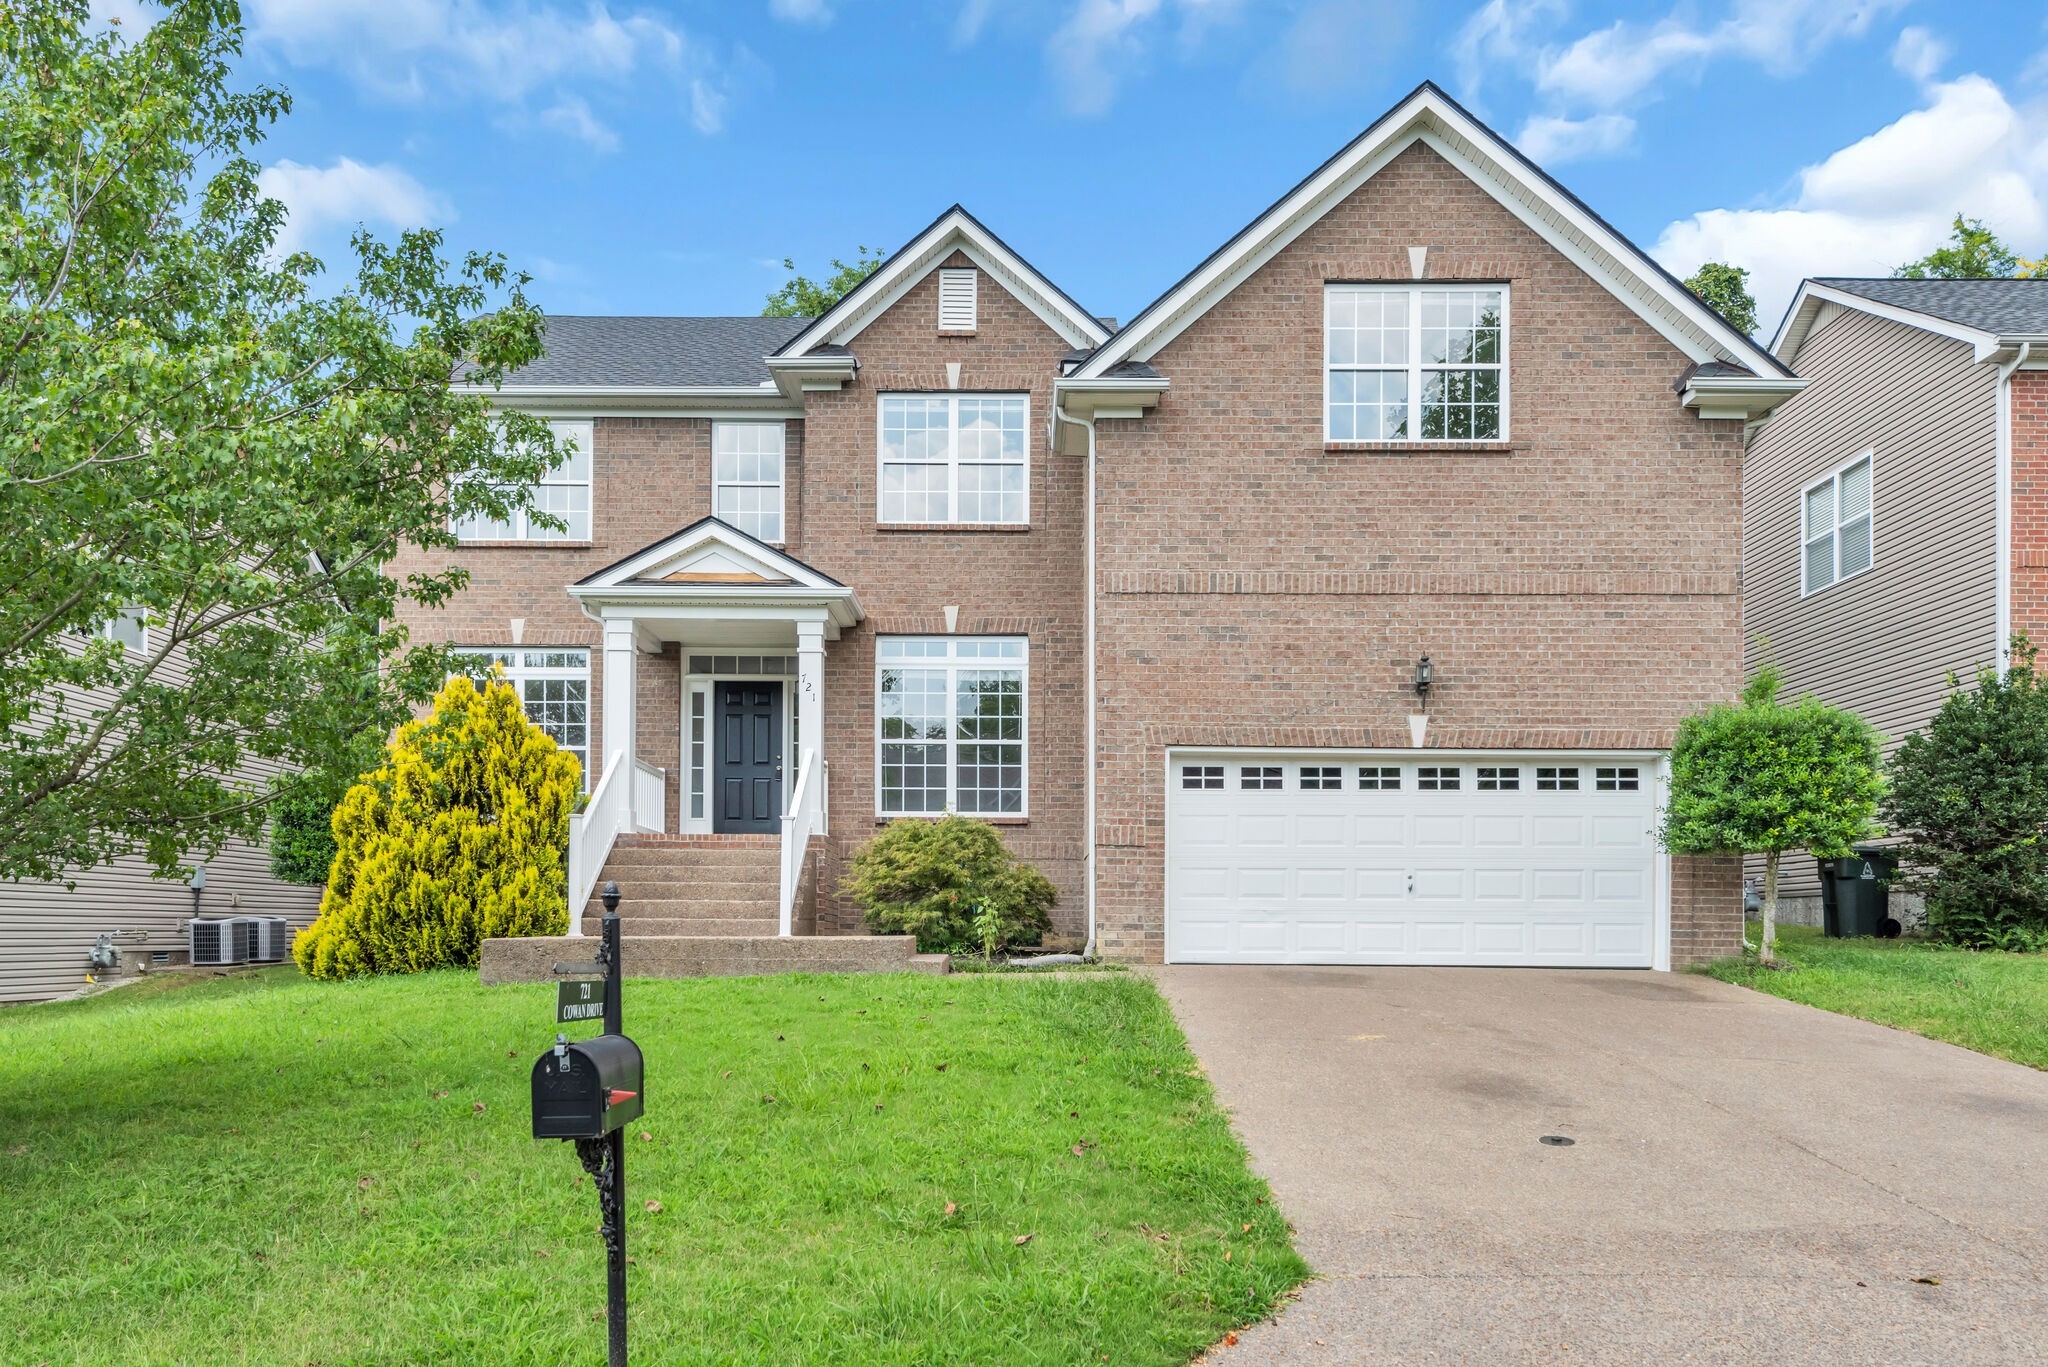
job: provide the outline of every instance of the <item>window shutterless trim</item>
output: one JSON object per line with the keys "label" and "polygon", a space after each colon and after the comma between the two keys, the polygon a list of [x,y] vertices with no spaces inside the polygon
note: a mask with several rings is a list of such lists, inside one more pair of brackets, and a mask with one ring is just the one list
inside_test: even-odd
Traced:
{"label": "window shutterless trim", "polygon": [[[1876,545],[1875,524],[1876,492],[1874,447],[1869,447],[1802,487],[1799,494],[1799,537],[1797,549],[1798,575],[1802,599],[1828,590],[1848,580],[1869,572],[1876,567]],[[1842,475],[1860,463],[1868,463],[1868,506],[1864,514],[1849,521],[1868,520],[1868,562],[1860,569],[1844,574],[1841,570],[1841,530],[1845,524],[1841,516],[1840,483]],[[1831,538],[1830,553],[1832,576],[1826,584],[1814,586],[1809,583],[1807,560],[1808,545],[1820,536],[1808,526],[1809,496],[1821,486],[1833,485],[1832,506],[1835,520],[1826,534]]]}
{"label": "window shutterless trim", "polygon": [[[515,543],[590,545],[594,535],[595,420],[590,418],[548,418],[546,423],[559,438],[569,429],[585,462],[582,479],[558,479],[559,467],[544,474],[531,488],[584,489],[583,525],[579,530],[573,516],[562,516],[567,528],[562,531],[535,526],[527,510],[515,510],[508,522],[481,519],[480,513],[450,520],[450,530],[462,544],[487,543],[502,546]],[[467,528],[491,528],[489,536]]]}
{"label": "window shutterless trim", "polygon": [[[1322,298],[1322,313],[1318,321],[1323,343],[1322,380],[1322,431],[1325,444],[1363,444],[1455,449],[1474,445],[1505,446],[1511,441],[1511,289],[1506,281],[1473,280],[1373,281],[1325,280]],[[1404,365],[1345,363],[1337,366],[1330,359],[1329,301],[1333,290],[1407,294],[1409,307],[1409,357]],[[1460,365],[1422,361],[1420,296],[1426,292],[1497,292],[1500,297],[1500,346],[1498,362]],[[1499,380],[1499,430],[1491,436],[1426,438],[1420,435],[1423,380],[1431,371],[1494,370]],[[1408,377],[1408,436],[1399,438],[1339,438],[1331,432],[1331,375],[1338,370],[1353,373],[1399,373]]]}
{"label": "window shutterless trim", "polygon": [[[996,822],[1022,822],[1030,818],[1031,712],[1030,639],[1025,635],[935,636],[911,633],[896,633],[877,636],[874,671],[874,812],[878,821],[939,817],[949,813]],[[882,682],[884,671],[923,668],[945,671],[947,695],[947,734],[943,741],[892,739],[883,734]],[[1019,739],[1015,741],[962,740],[958,735],[958,674],[963,671],[1009,671],[1019,675]],[[1019,805],[1016,811],[961,811],[958,807],[958,752],[961,745],[1018,745],[1019,755]],[[891,745],[942,745],[946,753],[946,802],[937,810],[893,811],[887,810],[884,779],[884,746]],[[884,659],[885,647],[891,643],[936,640],[948,644],[946,654],[915,659]],[[993,641],[1016,642],[1020,651],[1015,659],[962,657],[958,645]]]}
{"label": "window shutterless trim", "polygon": [[[892,390],[878,392],[875,412],[876,462],[875,524],[902,531],[926,526],[936,529],[960,525],[985,528],[1028,527],[1031,519],[1032,451],[1031,398],[1029,391],[942,391]],[[1015,465],[1022,471],[1020,513],[1015,519],[960,518],[960,499],[959,402],[963,400],[992,400],[1015,401],[1022,403],[1022,459]],[[947,456],[945,461],[899,461],[893,463],[943,467],[947,473],[946,517],[942,519],[893,518],[886,516],[885,468],[891,463],[887,456],[885,411],[889,400],[947,400]],[[966,461],[968,465],[1008,465],[1012,462]]]}
{"label": "window shutterless trim", "polygon": [[[787,544],[787,427],[781,419],[758,422],[719,420],[712,423],[712,515],[768,545]],[[721,456],[728,454],[736,461],[748,456],[765,456],[766,452],[752,452],[735,449],[729,453],[720,451],[721,434],[734,433],[736,441],[739,429],[773,429],[776,434],[774,454],[777,472],[775,480],[721,479],[718,472]],[[771,488],[775,491],[775,534],[767,536],[759,526],[749,526],[738,520],[743,516],[757,517],[761,514],[728,514],[720,509],[720,492],[729,489],[760,489]]]}

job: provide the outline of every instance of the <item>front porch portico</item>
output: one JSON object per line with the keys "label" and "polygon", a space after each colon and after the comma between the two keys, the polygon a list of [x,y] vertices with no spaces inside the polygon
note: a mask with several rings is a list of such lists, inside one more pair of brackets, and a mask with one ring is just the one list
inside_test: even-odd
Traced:
{"label": "front porch portico", "polygon": [[[605,860],[621,835],[780,835],[779,935],[793,933],[793,903],[812,838],[827,833],[827,783],[821,748],[825,647],[865,617],[853,589],[714,518],[705,518],[569,587],[584,612],[602,625],[598,778],[585,811],[572,820],[568,887],[573,935]],[[665,776],[639,754],[639,672],[642,656],[663,657],[668,643],[677,645],[681,705],[672,755],[681,760],[678,812],[667,814]]]}

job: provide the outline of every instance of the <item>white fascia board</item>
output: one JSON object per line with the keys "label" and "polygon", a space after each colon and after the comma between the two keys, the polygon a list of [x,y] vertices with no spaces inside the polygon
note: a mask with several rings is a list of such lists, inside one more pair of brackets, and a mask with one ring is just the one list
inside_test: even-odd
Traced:
{"label": "white fascia board", "polygon": [[787,397],[771,384],[756,386],[500,386],[455,386],[456,392],[480,395],[499,408],[528,412],[594,414],[617,412],[646,415],[650,409],[685,413],[702,408],[783,410],[787,416],[802,417],[801,410],[792,408]]}
{"label": "white fascia board", "polygon": [[1794,364],[1798,350],[1802,346],[1824,302],[1972,344],[1980,361],[1986,359],[2000,340],[1995,334],[1825,285],[1810,279],[1803,281],[1771,346],[1771,352],[1787,365]]}
{"label": "white fascia board", "polygon": [[567,590],[588,616],[602,621],[668,617],[702,620],[827,621],[843,630],[862,622],[866,616],[853,588],[823,591],[806,587],[769,587],[648,584],[608,586],[572,585]]}
{"label": "white fascia board", "polygon": [[779,394],[801,403],[804,393],[837,391],[853,380],[859,368],[854,357],[842,355],[807,356],[769,357],[764,360],[774,378],[773,382]]}
{"label": "white fascia board", "polygon": [[1698,377],[1688,382],[1681,396],[1682,406],[1694,411],[1700,419],[1740,419],[1748,421],[1765,417],[1780,404],[1802,390],[1809,382],[1802,378],[1776,376],[1766,377],[1731,377]]}
{"label": "white fascia board", "polygon": [[1470,173],[1473,181],[1695,361],[1726,360],[1770,372],[1776,369],[1757,343],[1737,332],[1652,265],[1638,270],[1629,261],[1642,255],[1553,186],[1520,173],[1504,144],[1426,88],[1384,120],[1385,130],[1311,178],[1255,222],[1235,248],[1222,253],[1155,304],[1074,372],[1077,378],[1098,375],[1124,360],[1149,358],[1400,153],[1419,140]]}
{"label": "white fascia board", "polygon": [[1073,347],[1100,345],[1109,335],[1093,317],[1068,306],[1044,278],[962,212],[947,213],[783,349],[782,359],[801,357],[813,346],[846,343],[895,303],[957,249],[1007,289]]}
{"label": "white fascia board", "polygon": [[1101,417],[1136,417],[1157,404],[1170,385],[1166,378],[1138,378],[1132,377],[1088,380],[1056,379],[1054,383],[1055,406],[1068,412]]}
{"label": "white fascia board", "polygon": [[[640,587],[631,582],[655,567],[708,546],[719,546],[742,560],[756,562],[795,582],[800,591],[834,594],[851,591],[821,580],[815,571],[774,548],[752,540],[715,523],[696,528],[692,534],[672,536],[609,568],[590,583],[570,586],[571,594],[586,589],[595,592],[630,586],[637,592]],[[748,591],[768,592],[768,587]]]}

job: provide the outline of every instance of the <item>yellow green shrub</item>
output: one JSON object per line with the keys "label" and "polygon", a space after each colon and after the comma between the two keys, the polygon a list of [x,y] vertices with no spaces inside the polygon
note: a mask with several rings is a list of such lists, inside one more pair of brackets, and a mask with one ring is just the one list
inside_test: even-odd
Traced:
{"label": "yellow green shrub", "polygon": [[442,689],[429,716],[400,726],[387,747],[383,764],[352,785],[332,817],[336,851],[318,918],[294,940],[294,957],[309,976],[331,979],[476,964],[483,938],[566,933],[568,922],[564,869],[569,817],[581,794],[580,763],[528,720],[513,688],[496,681],[480,690],[466,677],[455,677]]}

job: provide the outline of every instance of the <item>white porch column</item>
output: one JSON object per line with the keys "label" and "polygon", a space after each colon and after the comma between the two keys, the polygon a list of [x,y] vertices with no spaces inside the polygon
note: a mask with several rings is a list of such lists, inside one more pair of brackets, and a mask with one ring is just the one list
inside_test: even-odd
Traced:
{"label": "white porch column", "polygon": [[803,747],[809,747],[822,757],[823,718],[823,670],[825,625],[823,621],[797,621],[796,626],[798,653],[797,685],[800,711],[800,743],[797,759],[799,774],[803,765]]}
{"label": "white porch column", "polygon": [[[600,781],[611,780],[623,790],[618,800],[622,816],[620,829],[628,833],[636,829],[632,800],[634,784],[636,720],[636,644],[634,624],[629,620],[607,619],[604,624],[602,719],[603,766]],[[613,777],[609,769],[614,762],[621,764],[622,772]]]}

